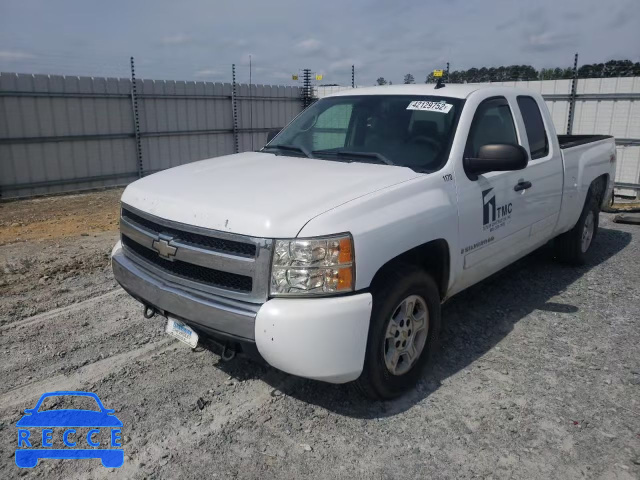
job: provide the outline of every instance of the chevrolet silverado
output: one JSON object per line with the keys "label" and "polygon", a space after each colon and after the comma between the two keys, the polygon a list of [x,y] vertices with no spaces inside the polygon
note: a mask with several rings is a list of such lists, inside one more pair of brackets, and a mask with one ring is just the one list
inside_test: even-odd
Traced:
{"label": "chevrolet silverado", "polygon": [[337,383],[353,382],[372,398],[392,398],[413,387],[436,349],[441,320],[441,303],[552,240],[559,259],[576,265],[585,261],[597,232],[599,210],[612,194],[616,156],[612,136],[558,136],[543,98],[533,91],[501,86],[424,84],[365,88],[341,92],[319,100],[303,111],[259,151],[208,159],[159,172],[130,184],[122,194],[121,239],[112,251],[113,272],[121,286],[144,305],[146,315],[160,314],[167,317],[166,331],[195,347],[200,340],[212,339],[224,345],[223,356],[241,350],[293,375]]}

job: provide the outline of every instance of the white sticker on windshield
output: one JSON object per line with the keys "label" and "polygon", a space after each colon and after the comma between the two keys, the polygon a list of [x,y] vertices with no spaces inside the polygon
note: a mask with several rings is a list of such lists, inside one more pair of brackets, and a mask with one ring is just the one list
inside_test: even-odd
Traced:
{"label": "white sticker on windshield", "polygon": [[445,113],[445,114],[449,112],[453,105],[449,104],[444,101],[435,102],[433,101],[412,101],[407,108],[409,110],[416,110],[438,112]]}

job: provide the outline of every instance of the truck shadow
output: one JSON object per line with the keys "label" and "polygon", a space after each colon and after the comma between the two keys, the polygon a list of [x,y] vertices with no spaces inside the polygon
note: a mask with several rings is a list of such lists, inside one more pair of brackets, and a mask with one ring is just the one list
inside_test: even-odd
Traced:
{"label": "truck shadow", "polygon": [[560,303],[551,300],[590,270],[611,258],[631,242],[631,233],[600,227],[588,264],[580,267],[573,267],[560,264],[553,259],[551,247],[545,246],[489,278],[457,295],[444,305],[442,314],[443,320],[440,347],[434,361],[414,390],[394,401],[382,402],[372,402],[359,395],[348,385],[334,385],[298,378],[291,382],[270,382],[270,375],[262,376],[263,380],[292,397],[342,415],[358,418],[376,418],[395,415],[409,409],[438,389],[444,380],[467,367],[494,347],[512,331],[516,323],[536,310],[563,313],[579,312],[580,306]]}

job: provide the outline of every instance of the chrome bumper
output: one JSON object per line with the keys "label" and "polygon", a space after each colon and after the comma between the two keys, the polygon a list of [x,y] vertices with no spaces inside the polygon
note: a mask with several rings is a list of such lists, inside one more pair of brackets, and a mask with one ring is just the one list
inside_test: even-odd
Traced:
{"label": "chrome bumper", "polygon": [[144,304],[154,307],[165,315],[170,314],[187,322],[195,327],[210,333],[234,336],[244,340],[255,341],[255,317],[261,305],[238,301],[221,297],[203,292],[188,290],[172,285],[143,269],[126,257],[119,241],[112,253],[112,267],[115,279],[129,294]]}

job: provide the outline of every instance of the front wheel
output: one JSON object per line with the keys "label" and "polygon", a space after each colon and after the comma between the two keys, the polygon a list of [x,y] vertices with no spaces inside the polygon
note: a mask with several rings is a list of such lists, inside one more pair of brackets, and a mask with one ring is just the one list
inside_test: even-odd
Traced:
{"label": "front wheel", "polygon": [[372,289],[373,305],[365,359],[363,371],[356,384],[365,395],[375,399],[390,399],[400,395],[415,385],[436,348],[440,327],[440,297],[436,283],[426,272],[409,265],[401,265]]}

